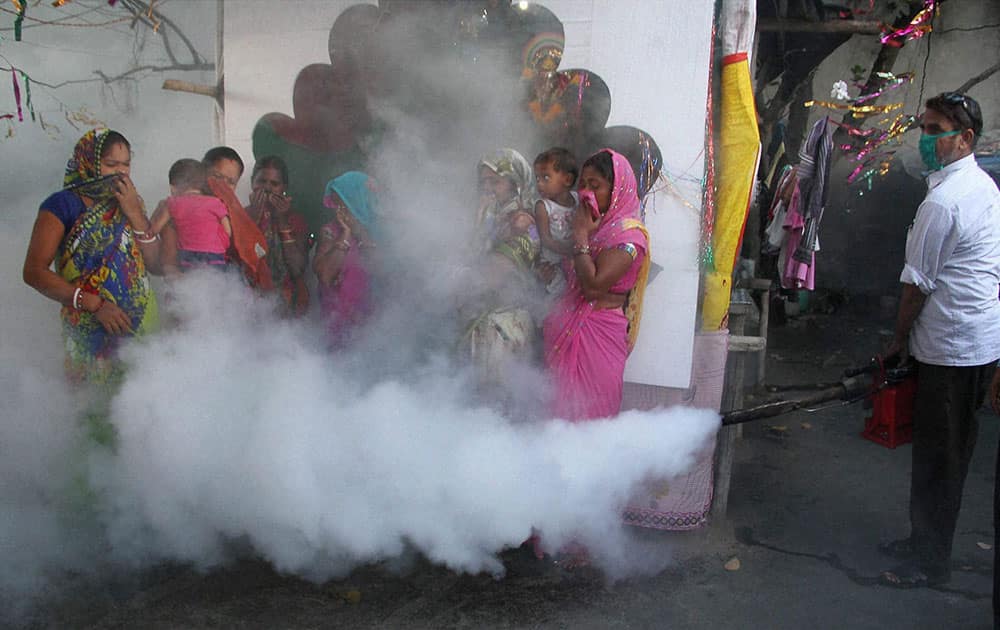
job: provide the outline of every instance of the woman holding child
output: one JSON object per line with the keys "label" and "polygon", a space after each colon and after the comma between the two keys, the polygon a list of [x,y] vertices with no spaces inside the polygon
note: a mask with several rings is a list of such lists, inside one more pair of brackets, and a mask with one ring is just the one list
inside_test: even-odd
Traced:
{"label": "woman holding child", "polygon": [[642,300],[649,268],[649,238],[640,216],[640,204],[634,172],[625,157],[606,148],[584,161],[580,176],[580,202],[573,219],[572,269],[566,291],[545,320],[543,328],[545,362],[554,382],[552,414],[571,421],[611,417],[619,412],[622,396],[624,364],[637,338]]}
{"label": "woman holding child", "polygon": [[[61,304],[61,318],[67,356],[67,368],[73,378],[89,382],[109,382],[119,373],[115,353],[121,339],[150,332],[157,326],[157,306],[147,273],[147,266],[157,268],[160,243],[153,233],[142,200],[130,178],[131,152],[127,139],[119,133],[105,129],[87,132],[77,143],[67,166],[62,190],[51,195],[41,204],[33,229],[23,269],[24,281],[45,296]],[[49,269],[55,261],[56,271]]]}
{"label": "woman holding child", "polygon": [[482,197],[478,214],[478,227],[487,251],[502,247],[505,254],[513,257],[518,265],[530,268],[539,253],[539,241],[532,214],[536,197],[535,183],[531,164],[515,149],[503,148],[483,158],[478,165],[479,186]]}
{"label": "woman holding child", "polygon": [[505,147],[483,158],[478,165],[478,177],[482,199],[478,215],[478,224],[482,248],[476,283],[479,290],[475,296],[470,296],[463,309],[472,315],[463,343],[478,370],[483,389],[503,389],[508,381],[508,371],[532,360],[536,354],[536,323],[542,313],[533,313],[531,306],[543,304],[537,293],[540,286],[534,277],[534,266],[541,248],[532,213],[536,192],[531,164],[517,151]]}

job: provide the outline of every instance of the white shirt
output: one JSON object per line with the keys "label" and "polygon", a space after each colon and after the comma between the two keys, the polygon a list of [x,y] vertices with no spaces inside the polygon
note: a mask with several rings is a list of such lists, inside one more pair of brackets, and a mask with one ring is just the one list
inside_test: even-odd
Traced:
{"label": "white shirt", "polygon": [[947,366],[971,366],[988,364],[1000,357],[1000,223],[1000,193],[992,179],[976,163],[973,155],[969,155],[928,176],[929,192],[919,207],[907,237],[904,268],[900,278],[901,282],[915,285],[928,297],[913,326],[910,337],[910,353],[921,362]]}

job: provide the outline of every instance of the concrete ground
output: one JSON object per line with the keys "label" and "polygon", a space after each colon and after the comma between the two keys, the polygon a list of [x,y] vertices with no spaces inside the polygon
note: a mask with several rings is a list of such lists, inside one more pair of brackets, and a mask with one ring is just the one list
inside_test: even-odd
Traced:
{"label": "concrete ground", "polygon": [[[897,590],[877,585],[878,572],[894,563],[876,553],[877,542],[906,535],[910,447],[889,450],[859,437],[865,411],[859,403],[794,414],[746,425],[738,445],[727,519],[701,531],[681,534],[637,533],[644,543],[672,549],[676,561],[661,574],[609,584],[598,572],[586,570],[569,573],[553,568],[537,572],[515,562],[508,577],[462,576],[417,560],[401,573],[366,566],[342,580],[317,585],[277,574],[261,562],[248,561],[205,575],[173,567],[78,588],[52,603],[47,627],[114,628],[805,628],[991,628],[992,550],[980,546],[992,543],[992,494],[998,418],[982,410],[979,443],[970,471],[954,547],[952,583],[931,589]],[[837,380],[842,369],[876,352],[879,341],[879,323],[842,312],[833,315],[805,316],[772,331],[767,381],[781,383]]]}

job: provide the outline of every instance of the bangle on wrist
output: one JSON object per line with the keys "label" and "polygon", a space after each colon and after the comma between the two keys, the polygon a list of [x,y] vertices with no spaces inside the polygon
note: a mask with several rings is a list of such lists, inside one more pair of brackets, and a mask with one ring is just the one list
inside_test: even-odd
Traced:
{"label": "bangle on wrist", "polygon": [[77,287],[74,291],[72,296],[71,303],[72,308],[77,311],[82,311],[82,287]]}
{"label": "bangle on wrist", "polygon": [[573,246],[573,256],[584,254],[589,256],[591,254],[591,250],[588,244],[580,245],[578,244]]}
{"label": "bangle on wrist", "polygon": [[351,243],[347,240],[342,240],[334,243],[333,248],[346,252],[351,249]]}

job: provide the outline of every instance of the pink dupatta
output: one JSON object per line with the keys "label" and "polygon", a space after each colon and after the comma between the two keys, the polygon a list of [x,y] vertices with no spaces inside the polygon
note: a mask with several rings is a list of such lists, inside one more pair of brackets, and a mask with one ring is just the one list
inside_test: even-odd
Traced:
{"label": "pink dupatta", "polygon": [[589,243],[592,257],[596,258],[602,251],[628,244],[634,245],[638,252],[629,269],[611,288],[612,292],[629,294],[625,309],[594,309],[594,302],[586,301],[575,273],[570,273],[566,292],[552,310],[543,325],[545,361],[554,383],[552,414],[570,421],[608,417],[617,415],[621,404],[624,364],[637,336],[642,297],[649,266],[649,238],[641,219],[636,180],[631,166],[623,156],[609,149],[604,149],[613,156],[614,178],[610,205],[597,230],[590,236]]}

